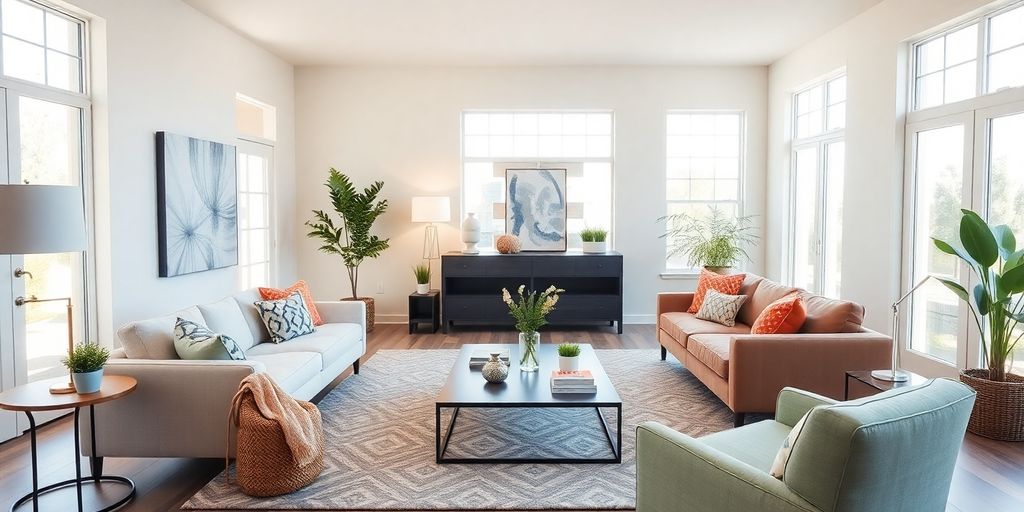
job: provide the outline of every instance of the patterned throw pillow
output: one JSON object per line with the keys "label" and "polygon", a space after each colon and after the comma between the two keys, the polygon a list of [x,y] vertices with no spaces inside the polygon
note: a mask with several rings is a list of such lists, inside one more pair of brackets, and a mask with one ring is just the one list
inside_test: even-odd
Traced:
{"label": "patterned throw pillow", "polygon": [[307,284],[304,280],[300,280],[286,289],[282,289],[263,287],[259,287],[258,290],[263,300],[277,300],[286,298],[296,291],[300,293],[315,326],[323,325],[325,323],[322,318],[316,306],[311,293]]}
{"label": "patterned throw pillow", "polygon": [[699,278],[693,301],[687,312],[693,314],[698,312],[704,300],[707,290],[712,289],[727,295],[737,295],[746,276],[744,273],[723,275],[712,272],[702,269]]}
{"label": "patterned throw pillow", "polygon": [[770,304],[759,314],[751,328],[751,334],[793,334],[799,332],[806,318],[806,311],[801,298],[794,293],[781,298]]}
{"label": "patterned throw pillow", "polygon": [[174,332],[174,346],[179,358],[187,360],[245,360],[246,358],[243,352],[233,339],[226,335],[213,333],[208,327],[179,317],[176,321]]}
{"label": "patterned throw pillow", "polygon": [[784,476],[786,466],[788,462],[794,446],[801,433],[807,419],[811,411],[808,411],[795,425],[784,441],[777,454],[770,468],[770,475],[778,479],[782,480]]}
{"label": "patterned throw pillow", "polygon": [[713,289],[709,289],[706,294],[702,304],[696,315],[697,319],[707,320],[730,327],[734,326],[736,317],[741,307],[748,297],[745,295],[727,295],[719,292]]}
{"label": "patterned throw pillow", "polygon": [[254,303],[258,310],[260,315],[270,334],[272,343],[279,343],[314,332],[314,325],[300,292],[296,291],[286,298],[275,300],[258,301]]}

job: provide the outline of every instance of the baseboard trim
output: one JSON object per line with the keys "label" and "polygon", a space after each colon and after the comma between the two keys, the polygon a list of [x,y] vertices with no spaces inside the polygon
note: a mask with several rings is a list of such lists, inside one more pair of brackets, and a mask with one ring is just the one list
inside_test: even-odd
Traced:
{"label": "baseboard trim", "polygon": [[[629,325],[639,325],[656,324],[656,315],[652,314],[635,314],[631,315],[624,315],[623,323]],[[375,322],[378,324],[408,324],[408,314],[377,314]]]}

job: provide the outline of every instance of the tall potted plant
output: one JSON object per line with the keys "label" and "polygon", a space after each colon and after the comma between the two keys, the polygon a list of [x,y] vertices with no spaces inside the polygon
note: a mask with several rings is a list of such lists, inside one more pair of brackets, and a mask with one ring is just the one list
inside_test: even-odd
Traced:
{"label": "tall potted plant", "polygon": [[388,203],[386,199],[377,200],[384,183],[378,180],[361,192],[357,191],[350,178],[332,167],[326,184],[332,205],[340,220],[340,225],[336,225],[329,214],[321,210],[313,210],[315,218],[305,223],[310,229],[307,236],[311,238],[319,238],[322,243],[320,251],[331,254],[338,254],[343,258],[351,290],[351,297],[341,300],[360,300],[366,304],[366,322],[368,332],[374,328],[374,299],[370,297],[362,297],[358,296],[359,268],[365,259],[377,257],[389,247],[389,239],[382,239],[370,233],[376,219],[387,210]]}
{"label": "tall potted plant", "polygon": [[756,229],[752,224],[753,216],[732,217],[713,205],[707,215],[695,215],[683,213],[666,216],[659,219],[667,222],[667,231],[660,237],[668,239],[668,258],[683,256],[691,267],[701,267],[717,272],[734,266],[744,259],[750,259],[745,249],[757,241]]}
{"label": "tall potted plant", "polygon": [[970,268],[977,283],[970,292],[956,281],[935,277],[968,304],[981,336],[982,355],[987,368],[961,370],[960,380],[978,392],[968,429],[974,433],[999,440],[1024,441],[1024,377],[1008,372],[1008,362],[1015,347],[1024,334],[1018,330],[1024,319],[1024,250],[1017,250],[1015,235],[1007,225],[989,225],[975,212],[963,209],[959,227],[959,241],[933,238],[935,246],[944,253],[956,256]]}

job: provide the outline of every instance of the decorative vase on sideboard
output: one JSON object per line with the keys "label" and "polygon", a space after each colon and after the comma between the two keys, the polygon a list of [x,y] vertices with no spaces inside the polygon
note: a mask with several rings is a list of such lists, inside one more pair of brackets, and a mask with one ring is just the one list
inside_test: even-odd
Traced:
{"label": "decorative vase on sideboard", "polygon": [[72,373],[72,380],[75,388],[75,392],[79,394],[89,394],[99,392],[102,386],[103,374],[103,368],[92,372]]}
{"label": "decorative vase on sideboard", "polygon": [[989,371],[985,369],[970,369],[961,371],[959,380],[976,391],[977,395],[968,426],[968,431],[981,436],[1002,441],[1024,441],[1024,377],[1009,373],[1005,374],[1006,382],[989,380]]}
{"label": "decorative vase on sideboard", "polygon": [[593,242],[589,242],[585,241],[581,242],[582,246],[582,252],[588,254],[603,254],[607,252],[607,241]]}
{"label": "decorative vase on sideboard", "polygon": [[480,240],[481,232],[481,226],[480,221],[476,218],[474,213],[468,213],[461,226],[462,231],[461,240],[466,246],[462,251],[463,254],[478,254],[479,250],[476,246]]}
{"label": "decorative vase on sideboard", "polygon": [[366,307],[366,328],[367,332],[371,332],[373,330],[375,322],[375,300],[371,297],[360,297],[358,298],[351,297],[339,299],[343,301],[361,301],[365,303]]}

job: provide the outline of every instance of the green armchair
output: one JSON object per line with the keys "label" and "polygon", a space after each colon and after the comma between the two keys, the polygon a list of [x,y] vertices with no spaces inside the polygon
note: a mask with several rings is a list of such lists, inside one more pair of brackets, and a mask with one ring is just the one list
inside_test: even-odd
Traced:
{"label": "green armchair", "polygon": [[[798,389],[784,388],[778,396],[775,420],[767,420],[695,439],[652,421],[637,427],[637,512],[702,511],[941,511],[945,509],[955,464],[974,401],[974,391],[953,380],[936,379],[920,386],[889,391],[855,401],[839,402]],[[791,429],[807,411],[811,411],[792,450],[783,481],[768,475],[772,462]]]}

